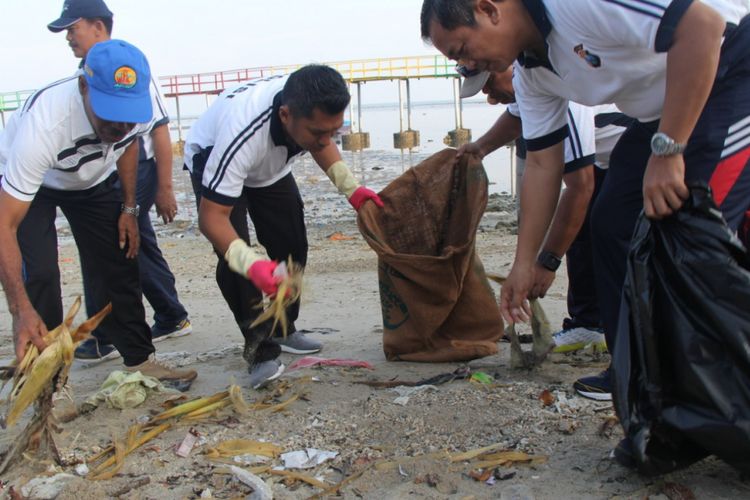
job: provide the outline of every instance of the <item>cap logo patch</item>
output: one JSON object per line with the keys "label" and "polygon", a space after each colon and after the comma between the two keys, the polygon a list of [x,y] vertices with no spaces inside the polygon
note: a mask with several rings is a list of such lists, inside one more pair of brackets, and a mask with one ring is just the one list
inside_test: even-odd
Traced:
{"label": "cap logo patch", "polygon": [[132,88],[136,85],[137,79],[137,75],[134,69],[130,67],[126,66],[122,66],[115,71],[114,79],[116,88],[124,88],[128,89]]}
{"label": "cap logo patch", "polygon": [[93,78],[94,77],[94,73],[92,69],[87,65],[89,64],[85,64],[83,69],[86,74],[87,74],[89,78]]}

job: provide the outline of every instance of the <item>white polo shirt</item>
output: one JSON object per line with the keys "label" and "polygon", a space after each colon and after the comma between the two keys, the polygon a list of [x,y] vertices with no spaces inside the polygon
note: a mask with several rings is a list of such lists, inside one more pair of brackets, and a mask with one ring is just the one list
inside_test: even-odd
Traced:
{"label": "white polo shirt", "polygon": [[[592,164],[601,169],[607,169],[609,165],[609,157],[617,141],[631,119],[627,117],[615,106],[611,104],[590,107],[570,102],[567,110],[566,117],[569,133],[564,142],[564,174],[569,173]],[[525,142],[522,138],[517,144],[518,157],[525,158],[526,148]],[[507,108],[508,112],[514,116],[520,117],[517,103],[512,103]]]}
{"label": "white polo shirt", "polygon": [[[693,0],[522,0],[547,44],[547,61],[539,61],[529,54],[520,54],[513,81],[523,123],[523,133],[530,151],[541,150],[562,140],[566,133],[566,118],[569,100],[590,106],[614,102],[623,113],[644,122],[660,119],[666,87],[666,51],[670,48],[675,28]],[[714,8],[729,22],[736,23],[750,11],[749,0],[703,0]]]}
{"label": "white polo shirt", "polygon": [[54,83],[34,93],[27,101],[22,109],[15,112],[18,116],[16,125],[0,136],[0,147],[4,173],[2,189],[15,198],[30,203],[41,186],[53,189],[68,191],[84,190],[95,186],[104,180],[116,170],[116,163],[127,147],[137,136],[149,133],[152,123],[136,125],[124,139],[114,144],[104,144],[96,135],[86,115],[78,86],[78,75]]}
{"label": "white polo shirt", "polygon": [[219,204],[233,205],[240,196],[244,187],[263,187],[271,185],[290,173],[292,163],[300,156],[306,152],[286,137],[278,114],[281,103],[281,94],[288,76],[278,76],[250,81],[223,94],[192,127],[185,146],[186,161],[201,149],[213,148],[206,164],[203,176],[203,196]]}
{"label": "white polo shirt", "polygon": [[[163,125],[167,125],[169,121],[168,113],[162,99],[155,81],[152,78],[150,89],[153,112],[154,116],[152,120],[151,130]],[[141,161],[151,159],[155,156],[153,142],[151,135],[147,134],[142,137],[142,149],[139,153],[139,158]]]}

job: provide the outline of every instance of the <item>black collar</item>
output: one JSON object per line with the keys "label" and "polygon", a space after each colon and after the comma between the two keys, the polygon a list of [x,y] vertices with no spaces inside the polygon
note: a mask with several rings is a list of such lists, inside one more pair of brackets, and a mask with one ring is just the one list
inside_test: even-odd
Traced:
{"label": "black collar", "polygon": [[[552,25],[547,15],[545,6],[542,0],[522,0],[525,7],[531,16],[537,28],[545,40],[545,57],[548,50],[548,46],[546,40],[552,29]],[[532,68],[541,66],[554,71],[548,59],[549,58],[541,59],[530,53],[525,52],[518,55],[518,61],[524,68]]]}
{"label": "black collar", "polygon": [[271,121],[270,128],[270,132],[274,145],[288,148],[288,154],[287,161],[304,150],[301,147],[292,141],[285,132],[279,115],[279,111],[282,104],[283,90],[276,94],[273,100]]}

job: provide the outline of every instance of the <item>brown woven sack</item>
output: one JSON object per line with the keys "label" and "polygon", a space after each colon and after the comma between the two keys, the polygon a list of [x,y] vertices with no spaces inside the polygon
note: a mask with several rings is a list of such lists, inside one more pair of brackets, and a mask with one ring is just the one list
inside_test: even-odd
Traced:
{"label": "brown woven sack", "polygon": [[359,210],[358,221],[360,232],[378,256],[378,273],[384,330],[383,347],[387,359],[429,362],[464,361],[495,354],[503,329],[501,316],[482,264],[475,251],[476,230],[487,203],[487,178],[481,162],[466,156],[456,165],[455,150],[447,149],[430,157],[389,184],[379,195],[386,205],[382,209],[368,202]]}

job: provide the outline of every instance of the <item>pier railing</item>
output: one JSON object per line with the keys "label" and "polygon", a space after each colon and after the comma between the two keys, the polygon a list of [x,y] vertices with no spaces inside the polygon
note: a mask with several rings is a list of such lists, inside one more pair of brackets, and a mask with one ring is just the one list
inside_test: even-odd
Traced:
{"label": "pier railing", "polygon": [[[345,80],[354,83],[372,81],[411,78],[436,78],[455,77],[454,64],[442,55],[426,55],[388,58],[366,59],[324,63],[340,72]],[[251,79],[288,74],[298,69],[302,65],[282,65],[251,68],[204,73],[164,76],[159,78],[165,98],[200,94],[217,94],[229,87]]]}

